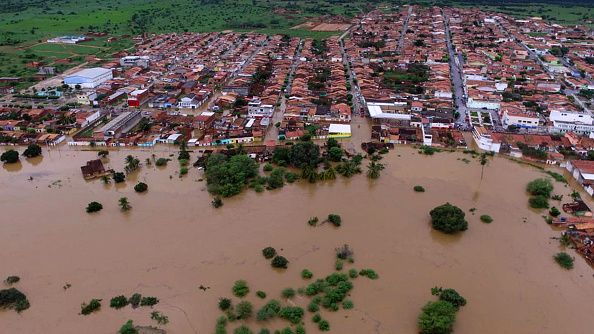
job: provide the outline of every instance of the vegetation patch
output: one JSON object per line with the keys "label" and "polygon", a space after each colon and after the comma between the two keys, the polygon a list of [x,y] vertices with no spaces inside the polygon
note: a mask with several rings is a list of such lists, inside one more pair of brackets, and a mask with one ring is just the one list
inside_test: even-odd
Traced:
{"label": "vegetation patch", "polygon": [[146,183],[140,182],[134,186],[134,190],[137,192],[141,193],[146,191],[148,189],[148,185]]}
{"label": "vegetation patch", "polygon": [[124,307],[128,305],[129,301],[128,300],[125,296],[121,295],[120,296],[114,297],[110,300],[110,307],[113,308],[119,309]]}
{"label": "vegetation patch", "polygon": [[281,268],[286,269],[289,262],[285,257],[281,256],[278,256],[274,257],[271,263],[272,266],[276,268]]}
{"label": "vegetation patch", "polygon": [[89,213],[97,212],[103,209],[103,208],[102,204],[95,201],[91,202],[90,202],[86,208],[86,212]]}
{"label": "vegetation patch", "polygon": [[493,218],[489,215],[484,214],[486,215],[480,215],[480,220],[485,223],[489,223],[493,222]]}
{"label": "vegetation patch", "polygon": [[574,259],[568,254],[564,252],[559,252],[553,256],[554,260],[563,268],[568,270],[573,269],[574,261]]}
{"label": "vegetation patch", "polygon": [[248,286],[246,281],[242,280],[239,280],[235,282],[235,284],[232,289],[234,295],[241,298],[245,296],[250,290]]}
{"label": "vegetation patch", "polygon": [[272,258],[277,254],[275,249],[272,247],[267,247],[262,250],[262,252],[263,256],[267,259],[271,259]]}
{"label": "vegetation patch", "polygon": [[100,309],[101,305],[100,301],[97,299],[92,299],[88,304],[86,303],[82,303],[81,306],[81,314],[83,315],[87,315],[92,313]]}
{"label": "vegetation patch", "polygon": [[417,185],[418,186],[414,186],[414,191],[419,192],[425,192],[425,191],[424,187]]}
{"label": "vegetation patch", "polygon": [[15,288],[6,289],[0,290],[0,308],[14,309],[19,313],[24,310],[28,309],[31,306],[25,294]]}
{"label": "vegetation patch", "polygon": [[464,231],[468,229],[468,224],[465,218],[465,213],[459,208],[450,204],[449,202],[445,204],[437,207],[430,211],[430,213],[432,220],[432,225],[434,229],[442,231],[445,233],[450,234],[454,233],[458,231]]}
{"label": "vegetation patch", "polygon": [[453,289],[444,289],[435,287],[431,289],[432,294],[439,296],[440,301],[429,301],[422,309],[422,311],[418,318],[418,325],[421,330],[421,333],[432,334],[445,334],[453,332],[453,326],[456,320],[456,314],[460,307],[466,305],[466,300]]}

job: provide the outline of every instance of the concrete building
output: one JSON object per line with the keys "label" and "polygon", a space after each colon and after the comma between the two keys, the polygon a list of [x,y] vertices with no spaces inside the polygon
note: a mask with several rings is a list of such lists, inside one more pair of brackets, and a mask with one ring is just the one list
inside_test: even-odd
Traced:
{"label": "concrete building", "polygon": [[549,117],[550,121],[553,122],[554,130],[562,132],[571,131],[578,133],[589,133],[594,131],[594,120],[590,114],[578,111],[567,111],[551,110]]}
{"label": "concrete building", "polygon": [[331,138],[350,138],[351,136],[351,129],[350,125],[346,124],[330,124],[329,126],[328,133],[328,137]]}
{"label": "concrete building", "polygon": [[64,77],[64,83],[68,85],[72,88],[75,88],[76,85],[80,85],[83,88],[95,88],[104,82],[112,79],[113,77],[112,71],[110,69],[100,68],[99,67],[95,68],[85,69],[68,76]]}
{"label": "concrete building", "polygon": [[93,104],[93,102],[97,97],[97,95],[95,91],[85,91],[77,93],[77,103],[84,105],[89,105]]}
{"label": "concrete building", "polygon": [[504,108],[503,113],[502,122],[504,126],[514,125],[520,128],[535,129],[539,126],[539,117],[537,113],[533,112],[524,111],[514,108]]}
{"label": "concrete building", "polygon": [[151,62],[150,61],[150,57],[146,56],[125,56],[127,57],[122,57],[120,60],[120,65],[123,67],[133,67],[137,66],[145,68],[149,67]]}
{"label": "concrete building", "polygon": [[141,111],[134,111],[130,112],[125,112],[113,119],[108,123],[98,130],[93,132],[93,137],[97,140],[105,140],[109,139],[118,138],[124,133],[128,132],[138,124],[142,118]]}
{"label": "concrete building", "polygon": [[248,116],[256,118],[271,117],[274,110],[274,106],[273,105],[269,105],[263,104],[262,103],[259,99],[254,99],[254,100],[248,103]]}
{"label": "concrete building", "polygon": [[576,181],[592,196],[594,193],[594,188],[591,187],[594,185],[594,161],[578,160],[569,160],[566,165],[566,169],[570,172]]}
{"label": "concrete building", "polygon": [[491,133],[481,126],[474,126],[472,132],[473,138],[478,147],[483,150],[488,151],[492,151],[497,153],[500,151],[501,143],[497,140],[491,136]]}

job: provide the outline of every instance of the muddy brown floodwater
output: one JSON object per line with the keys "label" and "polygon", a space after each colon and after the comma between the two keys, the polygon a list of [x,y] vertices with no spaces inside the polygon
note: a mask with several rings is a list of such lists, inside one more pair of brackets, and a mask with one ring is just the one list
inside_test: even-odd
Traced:
{"label": "muddy brown floodwater", "polygon": [[[313,185],[302,181],[280,189],[257,194],[252,189],[225,201],[224,208],[213,210],[200,171],[191,167],[189,174],[181,179],[175,174],[179,167],[176,159],[163,169],[143,166],[122,185],[103,185],[100,180],[83,181],[79,167],[96,156],[95,152],[44,149],[44,156],[1,167],[0,278],[18,274],[22,280],[15,285],[31,300],[31,308],[19,314],[13,311],[0,311],[1,333],[114,333],[130,318],[138,325],[156,325],[147,308],[109,309],[109,298],[122,294],[128,296],[136,292],[162,300],[154,309],[169,316],[168,333],[214,333],[218,297],[231,297],[233,281],[244,278],[252,289],[248,297],[257,309],[265,302],[253,296],[256,290],[264,290],[269,298],[279,298],[282,288],[305,286],[308,282],[300,278],[300,270],[307,268],[320,278],[333,272],[334,248],[346,243],[354,250],[355,263],[344,268],[374,268],[381,277],[377,280],[357,277],[351,298],[356,308],[332,313],[322,310],[322,316],[330,322],[332,333],[414,333],[420,308],[431,299],[431,286],[455,287],[469,302],[459,311],[455,333],[591,333],[590,305],[594,297],[594,271],[572,250],[567,251],[577,258],[573,271],[562,270],[551,257],[563,248],[552,237],[560,236],[541,217],[545,212],[528,209],[525,183],[545,175],[534,168],[496,157],[486,167],[480,183],[480,163],[461,153],[442,153],[421,157],[414,148],[398,147],[383,159],[387,166],[379,180],[373,182],[362,175]],[[457,235],[445,235],[431,230],[428,211],[448,201],[466,211],[470,230]],[[265,246],[273,246],[290,261],[287,271],[274,271],[260,253]],[[331,212],[342,215],[343,227],[308,227],[307,220],[313,216],[324,217]],[[143,163],[152,151],[111,151],[108,165],[122,171],[126,154],[136,154]],[[78,315],[81,302],[94,298],[104,299],[101,311],[88,316]],[[116,201],[126,195],[134,208],[125,214],[119,211]],[[105,206],[99,213],[87,214],[84,207],[93,200]],[[149,183],[148,193],[138,195],[132,188],[137,181]],[[554,194],[563,194],[567,200],[571,189],[555,181]],[[495,222],[486,225],[479,221],[480,214],[491,214]],[[307,330],[318,332],[306,310],[305,322]],[[264,326],[280,330],[289,324],[278,321]],[[294,303],[306,309],[308,298],[294,297]],[[422,184],[426,193],[414,193],[413,186]],[[247,323],[254,331],[262,327],[253,320]],[[236,322],[227,327],[229,333],[240,324]],[[476,207],[474,216],[467,210]],[[200,284],[211,289],[199,290]],[[467,165],[462,158],[473,160]],[[167,152],[156,152],[158,158]]]}

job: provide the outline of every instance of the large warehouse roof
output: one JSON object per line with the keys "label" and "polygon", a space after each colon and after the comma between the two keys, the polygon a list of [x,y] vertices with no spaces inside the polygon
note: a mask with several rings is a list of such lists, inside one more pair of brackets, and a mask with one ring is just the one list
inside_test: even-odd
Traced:
{"label": "large warehouse roof", "polygon": [[73,74],[67,77],[80,77],[84,78],[93,79],[112,71],[110,69],[100,68],[101,67],[97,67],[95,68],[91,68],[82,70]]}

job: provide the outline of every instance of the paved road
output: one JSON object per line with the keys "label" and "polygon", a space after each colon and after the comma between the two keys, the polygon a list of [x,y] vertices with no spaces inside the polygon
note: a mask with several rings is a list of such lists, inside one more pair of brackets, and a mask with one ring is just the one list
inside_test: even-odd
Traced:
{"label": "paved road", "polygon": [[465,97],[466,93],[464,89],[464,81],[462,77],[462,67],[464,60],[461,53],[456,54],[450,36],[450,30],[447,18],[442,8],[442,16],[444,21],[446,41],[448,52],[451,77],[454,88],[454,92],[455,96],[453,101],[457,107],[456,109],[460,114],[457,121],[461,123],[465,123],[467,109]]}
{"label": "paved road", "polygon": [[401,36],[399,40],[398,46],[396,52],[398,54],[402,53],[401,52],[405,37],[408,26],[409,19],[413,10],[413,7],[409,5],[409,7],[406,19],[401,32]]}

